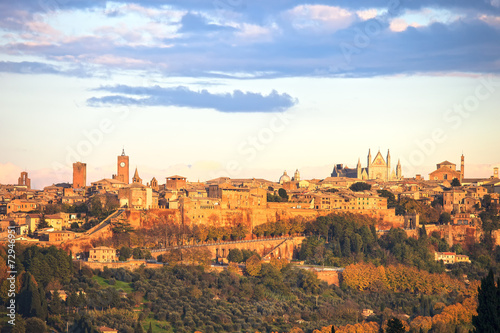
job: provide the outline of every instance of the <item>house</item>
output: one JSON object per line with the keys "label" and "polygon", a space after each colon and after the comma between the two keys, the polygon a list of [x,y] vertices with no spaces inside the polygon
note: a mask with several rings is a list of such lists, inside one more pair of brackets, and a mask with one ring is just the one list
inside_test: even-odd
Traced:
{"label": "house", "polygon": [[435,260],[438,261],[442,261],[446,264],[453,264],[457,263],[464,262],[470,263],[471,262],[468,256],[464,255],[458,255],[454,252],[434,252]]}
{"label": "house", "polygon": [[117,260],[116,253],[116,249],[108,247],[101,246],[99,247],[93,248],[89,250],[89,256],[88,261],[93,262],[112,262]]}
{"label": "house", "polygon": [[63,230],[64,231],[58,231],[50,232],[49,235],[49,242],[61,242],[72,239],[76,238],[77,234],[75,232]]}

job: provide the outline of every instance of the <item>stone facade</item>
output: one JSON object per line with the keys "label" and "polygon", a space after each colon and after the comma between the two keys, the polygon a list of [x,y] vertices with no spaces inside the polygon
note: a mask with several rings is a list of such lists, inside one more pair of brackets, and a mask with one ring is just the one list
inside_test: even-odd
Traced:
{"label": "stone facade", "polygon": [[117,261],[116,251],[117,250],[112,248],[101,246],[99,247],[93,248],[89,250],[89,256],[88,261],[91,262],[110,262]]}
{"label": "stone facade", "polygon": [[429,174],[429,180],[447,180],[451,182],[456,177],[461,183],[464,178],[464,154],[461,157],[461,169],[459,170],[456,169],[456,164],[446,161],[439,163],[436,170]]}
{"label": "stone facade", "polygon": [[24,171],[25,172],[21,172],[20,176],[18,179],[18,185],[22,186],[26,186],[28,190],[29,189],[31,188],[31,181],[29,177],[28,179],[28,173]]}
{"label": "stone facade", "polygon": [[399,160],[395,171],[391,169],[391,156],[389,151],[388,151],[386,160],[379,151],[373,160],[372,159],[371,151],[370,149],[367,158],[367,167],[362,169],[360,158],[356,168],[352,168],[344,167],[343,164],[336,164],[330,177],[338,177],[355,178],[363,180],[375,180],[388,181],[397,180],[402,178],[402,168]]}
{"label": "stone facade", "polygon": [[85,188],[86,186],[86,163],[77,162],[73,164],[73,188]]}
{"label": "stone facade", "polygon": [[126,184],[129,184],[129,156],[125,155],[124,149],[121,155],[117,157],[117,174],[112,176],[112,178],[117,180]]}
{"label": "stone facade", "polygon": [[166,178],[166,189],[173,190],[177,190],[182,189],[186,187],[186,177],[183,177],[178,175],[174,175]]}

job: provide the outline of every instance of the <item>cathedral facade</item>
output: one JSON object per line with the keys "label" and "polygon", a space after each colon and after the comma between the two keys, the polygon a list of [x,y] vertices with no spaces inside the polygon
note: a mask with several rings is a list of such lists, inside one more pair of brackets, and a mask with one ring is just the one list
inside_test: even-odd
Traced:
{"label": "cathedral facade", "polygon": [[363,180],[380,180],[385,181],[398,180],[402,178],[402,169],[399,159],[395,171],[391,169],[391,158],[389,150],[385,160],[379,150],[376,156],[372,160],[371,150],[369,150],[367,158],[367,167],[362,168],[360,158],[356,168],[352,168],[344,167],[343,164],[339,164],[335,165],[332,173],[331,174],[332,177],[338,177],[355,178]]}

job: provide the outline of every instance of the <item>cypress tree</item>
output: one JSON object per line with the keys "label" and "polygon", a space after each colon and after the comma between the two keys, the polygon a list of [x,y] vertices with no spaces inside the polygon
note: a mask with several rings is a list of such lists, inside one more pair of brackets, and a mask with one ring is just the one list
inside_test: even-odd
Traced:
{"label": "cypress tree", "polygon": [[19,296],[18,307],[18,313],[26,317],[33,317],[35,316],[45,320],[47,315],[46,299],[43,303],[41,298],[45,299],[45,294],[39,295],[41,290],[43,293],[43,288],[37,288],[34,278],[28,271],[24,277],[23,287],[20,292]]}
{"label": "cypress tree", "polygon": [[350,256],[351,252],[351,245],[350,238],[347,236],[345,236],[343,241],[343,245],[342,252],[343,256],[346,257]]}
{"label": "cypress tree", "polygon": [[52,298],[50,302],[50,313],[56,315],[57,315],[61,314],[63,309],[62,302],[61,298],[58,291],[56,290],[55,289],[53,295],[52,293]]}
{"label": "cypress tree", "polygon": [[491,268],[487,276],[481,280],[481,285],[478,289],[478,299],[477,316],[473,316],[472,321],[473,326],[475,327],[474,332],[481,333],[494,333],[500,331],[500,306],[498,297],[500,294],[499,290],[495,283],[494,275]]}
{"label": "cypress tree", "polygon": [[151,321],[147,332],[148,333],[153,333]]}
{"label": "cypress tree", "polygon": [[134,329],[134,333],[144,333],[144,332],[140,323],[139,320],[136,323],[136,325]]}

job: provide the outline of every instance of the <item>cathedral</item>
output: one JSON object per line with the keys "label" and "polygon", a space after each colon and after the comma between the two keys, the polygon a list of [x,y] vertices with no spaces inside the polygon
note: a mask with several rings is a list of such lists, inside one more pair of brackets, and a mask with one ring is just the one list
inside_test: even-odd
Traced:
{"label": "cathedral", "polygon": [[371,150],[369,150],[367,161],[367,167],[363,169],[359,158],[357,168],[352,168],[344,167],[343,164],[336,164],[331,175],[333,177],[338,177],[355,178],[365,180],[380,180],[385,181],[398,180],[402,178],[402,173],[401,164],[399,160],[395,171],[391,169],[391,159],[390,152],[388,151],[386,160],[379,151],[373,160],[372,159]]}

